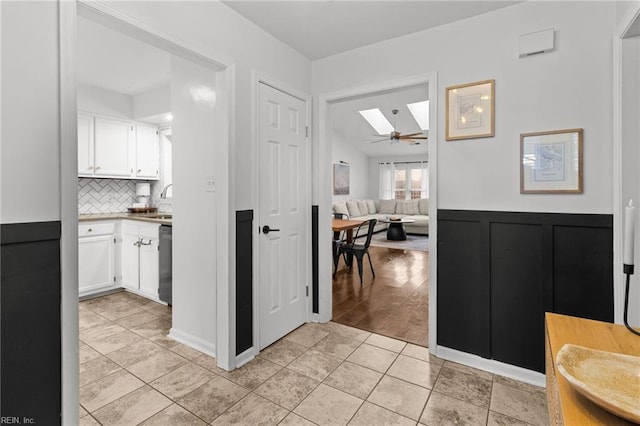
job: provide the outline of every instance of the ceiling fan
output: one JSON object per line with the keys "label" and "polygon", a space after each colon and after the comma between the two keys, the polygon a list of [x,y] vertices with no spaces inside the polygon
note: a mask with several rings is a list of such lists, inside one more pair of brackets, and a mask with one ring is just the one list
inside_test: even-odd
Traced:
{"label": "ceiling fan", "polygon": [[371,143],[377,143],[389,140],[392,143],[396,143],[401,141],[407,143],[411,145],[418,145],[421,143],[420,140],[427,140],[428,138],[423,132],[419,132],[407,134],[403,134],[396,129],[395,121],[395,117],[399,111],[398,109],[393,109],[392,113],[394,116],[394,130],[387,135],[375,135],[376,139],[372,140],[371,139]]}

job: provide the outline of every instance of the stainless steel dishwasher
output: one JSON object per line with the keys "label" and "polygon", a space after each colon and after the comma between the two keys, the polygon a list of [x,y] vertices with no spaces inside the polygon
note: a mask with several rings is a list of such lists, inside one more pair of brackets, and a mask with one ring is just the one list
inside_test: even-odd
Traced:
{"label": "stainless steel dishwasher", "polygon": [[159,232],[159,288],[158,292],[160,300],[172,305],[172,226],[168,225],[161,225]]}

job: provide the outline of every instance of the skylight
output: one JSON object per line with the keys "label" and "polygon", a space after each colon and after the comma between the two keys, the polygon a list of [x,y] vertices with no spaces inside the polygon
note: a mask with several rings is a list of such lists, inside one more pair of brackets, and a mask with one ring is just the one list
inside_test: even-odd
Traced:
{"label": "skylight", "polygon": [[429,101],[427,100],[419,102],[412,103],[407,105],[411,113],[418,124],[421,130],[429,130]]}
{"label": "skylight", "polygon": [[373,109],[365,110],[359,112],[363,117],[375,130],[378,134],[382,135],[389,134],[395,130],[391,124],[382,113],[378,107]]}

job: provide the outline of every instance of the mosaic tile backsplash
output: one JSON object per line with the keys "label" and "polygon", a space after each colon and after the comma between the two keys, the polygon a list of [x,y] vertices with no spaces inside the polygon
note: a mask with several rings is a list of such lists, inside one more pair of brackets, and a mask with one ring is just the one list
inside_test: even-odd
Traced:
{"label": "mosaic tile backsplash", "polygon": [[[78,178],[78,210],[79,214],[108,213],[127,212],[128,208],[132,206],[135,201],[135,188],[136,180],[116,179],[100,179]],[[151,184],[151,198],[150,205],[158,207],[158,210],[162,212],[171,212],[171,204],[159,198],[162,189],[159,182],[153,181]]]}

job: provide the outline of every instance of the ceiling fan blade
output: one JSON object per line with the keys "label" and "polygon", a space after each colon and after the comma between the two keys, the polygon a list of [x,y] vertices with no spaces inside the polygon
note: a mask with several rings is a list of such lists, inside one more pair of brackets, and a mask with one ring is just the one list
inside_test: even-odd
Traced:
{"label": "ceiling fan blade", "polygon": [[390,139],[387,138],[383,139],[371,140],[370,143],[377,143],[387,141]]}
{"label": "ceiling fan blade", "polygon": [[410,145],[419,145],[422,143],[418,141],[413,139],[402,139],[401,141]]}
{"label": "ceiling fan blade", "polygon": [[416,132],[418,133],[404,134],[403,134],[398,137],[403,138],[407,138],[420,135],[424,135],[423,134],[422,132]]}
{"label": "ceiling fan blade", "polygon": [[403,140],[410,139],[415,139],[426,140],[429,138],[425,136],[416,136],[404,135],[399,138]]}

